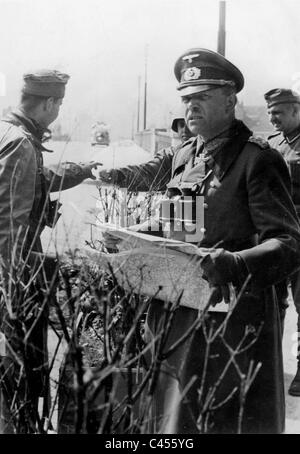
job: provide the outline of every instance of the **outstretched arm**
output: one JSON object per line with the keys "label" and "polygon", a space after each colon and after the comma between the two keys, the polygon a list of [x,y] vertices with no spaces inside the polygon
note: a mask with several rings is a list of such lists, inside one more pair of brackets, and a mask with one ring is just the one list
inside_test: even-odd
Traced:
{"label": "outstretched arm", "polygon": [[150,191],[160,191],[164,190],[171,177],[172,160],[176,149],[172,147],[159,151],[150,161],[140,165],[131,165],[120,168],[100,171],[99,176],[103,184],[116,185],[120,187],[125,187],[132,191],[141,191],[145,192]]}
{"label": "outstretched arm", "polygon": [[96,179],[92,172],[92,169],[95,169],[102,164],[98,162],[78,163],[78,164],[71,162],[66,162],[46,167],[43,169],[47,184],[50,192],[54,192],[71,188],[79,184],[87,178]]}

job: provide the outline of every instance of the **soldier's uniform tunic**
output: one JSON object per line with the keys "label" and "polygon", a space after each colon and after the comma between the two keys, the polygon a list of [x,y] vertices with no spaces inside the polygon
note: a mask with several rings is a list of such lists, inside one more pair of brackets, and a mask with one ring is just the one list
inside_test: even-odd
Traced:
{"label": "soldier's uniform tunic", "polygon": [[[271,147],[279,151],[285,160],[288,166],[290,172],[292,184],[292,198],[295,205],[298,216],[300,218],[300,128],[294,132],[293,137],[290,139],[280,132],[267,137]],[[300,273],[296,271],[290,278],[293,297],[294,302],[298,316],[297,326],[300,333]]]}
{"label": "soldier's uniform tunic", "polygon": [[[47,168],[43,166],[42,151],[48,151],[42,144],[42,137],[45,130],[40,128],[34,121],[26,117],[23,112],[16,110],[0,121],[0,252],[3,268],[7,273],[13,261],[16,265],[24,260],[32,267],[42,251],[40,236],[46,225],[53,226],[53,216],[49,192],[70,188],[80,183],[89,176],[82,166],[74,163],[65,163],[59,167]],[[47,322],[48,308],[44,306],[43,289],[38,286],[32,290],[32,296],[28,293],[22,298],[20,294],[13,306],[18,319],[18,314],[22,312],[23,299],[31,300],[32,315],[28,309],[28,330],[31,325],[35,326],[27,340],[26,345],[22,345],[25,357],[27,396],[34,409],[37,404],[38,396],[45,396],[47,392]],[[1,330],[6,336],[6,357],[1,358],[1,364],[12,372],[13,368],[11,364],[13,360],[12,350],[19,351],[21,335],[16,329],[7,313],[5,301],[1,301]],[[50,281],[55,270],[55,261],[46,258],[43,269]],[[16,390],[16,374],[11,373],[11,378],[4,386],[10,398]],[[25,272],[20,278],[26,283],[29,277]],[[0,409],[5,420],[5,405],[3,402]],[[13,429],[6,427],[0,429],[8,432]],[[8,378],[8,374],[4,373],[3,377]],[[42,273],[38,276],[42,279]]]}

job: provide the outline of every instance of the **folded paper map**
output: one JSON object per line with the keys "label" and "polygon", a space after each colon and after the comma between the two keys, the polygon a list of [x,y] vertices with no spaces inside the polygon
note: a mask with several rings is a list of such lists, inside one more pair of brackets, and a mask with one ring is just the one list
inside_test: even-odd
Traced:
{"label": "folded paper map", "polygon": [[206,306],[210,295],[210,290],[207,281],[203,279],[199,260],[206,254],[202,250],[194,245],[178,241],[167,239],[129,230],[114,227],[106,224],[97,227],[99,232],[105,232],[119,240],[118,246],[119,252],[109,254],[87,247],[85,249],[86,254],[92,261],[105,269],[111,268],[119,284],[127,291],[174,303],[178,301],[180,305],[186,306],[194,309],[201,310]]}

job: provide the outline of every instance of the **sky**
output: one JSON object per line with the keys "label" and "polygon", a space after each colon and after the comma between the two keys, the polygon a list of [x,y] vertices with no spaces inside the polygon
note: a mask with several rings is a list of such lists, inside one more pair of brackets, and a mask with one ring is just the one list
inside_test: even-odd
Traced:
{"label": "sky", "polygon": [[[176,89],[177,83],[173,70],[176,59],[188,48],[201,47],[216,50],[217,40],[219,0],[0,0],[0,96],[0,112],[5,106],[17,104],[24,72],[43,67],[58,69],[71,75],[60,117],[68,130],[76,127],[76,121],[105,120],[110,126],[115,137],[130,137],[137,124],[138,77],[141,76],[141,103],[144,86],[145,54],[147,48],[147,92],[148,98],[147,127],[164,127],[170,122],[172,115],[180,110],[180,99]],[[245,86],[238,99],[248,105],[264,105],[263,94],[270,89],[281,86],[300,89],[300,0],[226,0],[226,57],[239,67],[245,78]],[[142,107],[139,124],[143,126]]]}

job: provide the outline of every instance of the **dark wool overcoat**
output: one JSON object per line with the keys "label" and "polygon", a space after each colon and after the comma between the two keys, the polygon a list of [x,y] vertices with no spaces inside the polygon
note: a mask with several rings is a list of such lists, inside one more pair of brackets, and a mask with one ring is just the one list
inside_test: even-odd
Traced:
{"label": "dark wool overcoat", "polygon": [[[204,217],[205,232],[200,247],[216,247],[238,253],[244,262],[251,279],[222,332],[209,342],[207,340],[224,320],[227,311],[209,311],[204,323],[176,352],[164,360],[157,386],[154,413],[156,420],[153,431],[163,433],[282,433],[284,429],[285,412],[281,332],[277,300],[274,285],[299,267],[299,251],[300,241],[299,224],[291,196],[291,183],[287,167],[281,155],[264,141],[254,138],[249,130],[242,122],[236,121],[231,129],[224,146],[208,161],[207,170],[212,170],[205,182],[204,189],[205,212]],[[204,176],[200,174],[200,165],[194,162],[198,139],[194,138],[176,152],[172,164],[172,179],[167,186],[173,190],[184,183],[197,181]],[[180,306],[176,312],[164,351],[186,333],[198,315],[196,310]],[[162,302],[153,301],[146,320],[152,334],[157,334],[164,312]],[[240,291],[241,282],[235,285],[236,294]],[[256,375],[253,380],[249,380],[255,370]]]}

